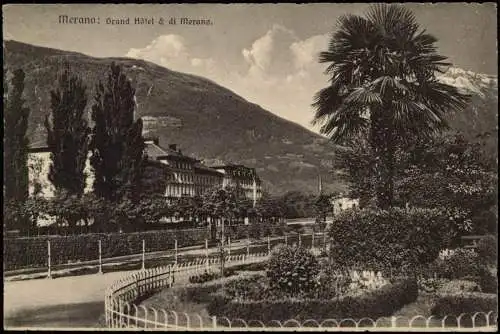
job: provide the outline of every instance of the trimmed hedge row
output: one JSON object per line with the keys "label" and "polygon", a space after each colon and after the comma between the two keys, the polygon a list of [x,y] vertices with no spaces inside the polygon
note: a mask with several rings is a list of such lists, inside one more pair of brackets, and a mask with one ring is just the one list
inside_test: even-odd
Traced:
{"label": "trimmed hedge row", "polygon": [[205,239],[209,238],[209,231],[205,228],[200,229],[154,231],[131,233],[91,234],[67,236],[43,236],[31,238],[4,239],[4,270],[13,270],[28,267],[47,267],[47,241],[50,241],[51,249],[51,264],[54,265],[80,261],[98,260],[98,241],[101,239],[102,257],[106,258],[127,255],[138,254],[142,252],[142,243],[145,239],[146,252],[150,252],[173,249],[177,239],[179,248],[203,243]]}
{"label": "trimmed hedge row", "polygon": [[463,313],[472,314],[479,312],[497,311],[498,307],[497,294],[482,293],[474,292],[470,292],[468,293],[464,293],[440,295],[436,300],[431,310],[431,314],[440,317],[452,315],[456,317]]}
{"label": "trimmed hedge row", "polygon": [[359,296],[347,296],[331,299],[294,299],[250,301],[246,300],[234,300],[220,291],[212,295],[211,300],[207,307],[209,315],[224,316],[232,319],[259,320],[265,322],[273,320],[286,320],[291,319],[304,320],[313,318],[317,320],[350,318],[359,319],[366,317],[376,318],[390,315],[405,305],[416,300],[418,295],[417,281],[410,279],[405,279]]}
{"label": "trimmed hedge row", "polygon": [[[66,264],[72,262],[98,260],[98,241],[101,239],[102,257],[107,258],[126,255],[138,254],[142,252],[142,241],[145,240],[146,252],[162,251],[174,248],[176,239],[179,247],[183,247],[203,244],[206,239],[210,240],[210,228],[197,228],[195,229],[176,229],[136,232],[130,233],[98,233],[62,236],[47,236],[12,238],[4,238],[4,270],[14,270],[24,268],[32,268],[47,267],[47,241],[50,240],[51,248],[51,265]],[[228,232],[233,240],[247,237],[248,226],[242,225],[231,226]],[[280,235],[281,226],[269,226],[275,235]],[[262,246],[262,252],[266,251],[267,246]]]}

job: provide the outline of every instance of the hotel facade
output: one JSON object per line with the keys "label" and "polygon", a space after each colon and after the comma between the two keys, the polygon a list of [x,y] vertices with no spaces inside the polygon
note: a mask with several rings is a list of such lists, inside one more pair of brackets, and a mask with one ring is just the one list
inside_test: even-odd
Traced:
{"label": "hotel facade", "polygon": [[[156,188],[167,198],[193,197],[202,195],[211,189],[232,186],[241,186],[247,198],[256,202],[262,197],[261,182],[254,168],[247,167],[242,165],[222,165],[210,167],[203,164],[201,160],[185,155],[173,144],[164,147],[160,146],[159,138],[147,138],[145,142],[145,152],[148,158],[147,168],[161,169],[162,180],[151,180],[152,183],[157,183]],[[49,147],[32,147],[29,152],[28,160],[29,180],[29,196],[38,195],[49,198],[55,195],[54,185],[47,179],[51,162]],[[90,165],[90,152],[84,170],[87,175],[85,193],[91,192],[94,179],[93,171]]]}

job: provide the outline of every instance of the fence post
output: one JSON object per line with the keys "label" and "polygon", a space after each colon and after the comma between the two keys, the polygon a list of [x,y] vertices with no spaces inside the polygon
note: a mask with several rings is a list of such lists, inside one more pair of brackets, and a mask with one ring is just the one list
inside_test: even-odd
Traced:
{"label": "fence post", "polygon": [[172,287],[173,283],[172,268],[172,266],[170,265],[168,266],[169,270],[169,287]]}
{"label": "fence post", "polygon": [[327,232],[323,231],[323,247],[326,253],[326,233]]}
{"label": "fence post", "polygon": [[312,236],[312,240],[311,249],[314,249],[315,233],[313,230]]}
{"label": "fence post", "polygon": [[230,261],[231,251],[231,239],[232,238],[228,237],[228,261]]}
{"label": "fence post", "polygon": [[143,239],[142,242],[142,270],[145,270],[145,239]]}
{"label": "fence post", "polygon": [[205,245],[206,261],[206,267],[208,271],[209,265],[209,258],[208,245],[208,241],[209,240],[205,239]]}
{"label": "fence post", "polygon": [[251,239],[247,238],[247,257],[249,257],[250,253],[250,240]]}
{"label": "fence post", "polygon": [[51,279],[52,278],[51,271],[51,249],[50,240],[47,240],[48,259],[48,274],[47,278]]}
{"label": "fence post", "polygon": [[175,265],[179,264],[178,263],[178,243],[177,239],[173,240],[175,241],[174,245],[175,249]]}
{"label": "fence post", "polygon": [[286,247],[287,245],[287,237],[286,233],[284,237],[285,245]]}
{"label": "fence post", "polygon": [[102,267],[102,248],[101,241],[99,238],[98,243],[99,259],[99,272],[97,273],[102,274],[103,274]]}
{"label": "fence post", "polygon": [[217,328],[217,323],[216,316],[212,316],[212,326],[214,329]]}
{"label": "fence post", "polygon": [[300,248],[302,244],[302,240],[300,232],[298,236],[299,238],[298,245]]}
{"label": "fence post", "polygon": [[267,239],[268,247],[268,255],[270,255],[271,251],[271,247],[270,238],[268,235]]}
{"label": "fence post", "polygon": [[397,326],[397,318],[393,316],[391,318],[391,326],[392,328],[396,328]]}

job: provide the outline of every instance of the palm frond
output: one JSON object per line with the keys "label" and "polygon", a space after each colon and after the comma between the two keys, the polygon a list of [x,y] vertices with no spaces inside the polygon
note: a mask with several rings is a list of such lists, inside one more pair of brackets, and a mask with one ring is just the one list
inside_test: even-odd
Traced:
{"label": "palm frond", "polygon": [[364,110],[363,106],[352,104],[343,104],[342,106],[335,110],[335,112],[325,117],[323,124],[320,129],[321,133],[329,136],[331,140],[338,143],[347,138],[354,136],[368,125],[368,120],[361,116]]}
{"label": "palm frond", "polygon": [[367,87],[360,87],[355,89],[345,98],[344,103],[347,103],[361,105],[371,105],[375,104],[380,105],[382,104],[382,99],[379,93],[371,90]]}

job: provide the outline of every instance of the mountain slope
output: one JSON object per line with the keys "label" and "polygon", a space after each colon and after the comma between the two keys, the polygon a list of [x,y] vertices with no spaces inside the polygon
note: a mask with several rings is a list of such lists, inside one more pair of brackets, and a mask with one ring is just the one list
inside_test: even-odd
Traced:
{"label": "mountain slope", "polygon": [[[78,53],[40,47],[13,41],[4,41],[4,68],[12,69],[22,67],[26,73],[26,99],[31,111],[29,129],[31,142],[45,144],[44,116],[49,112],[49,93],[57,79],[57,73],[64,61],[81,74],[88,86],[88,111],[91,107],[95,83],[104,78],[112,61],[118,61],[136,86],[137,112],[143,119],[147,134],[159,136],[162,145],[177,143],[185,154],[200,158],[210,162],[240,163],[256,168],[263,181],[264,188],[271,193],[281,193],[296,190],[312,193],[317,191],[318,173],[322,176],[323,186],[326,191],[345,189],[345,185],[333,175],[332,168],[335,146],[322,137],[292,122],[283,119],[242,98],[231,91],[207,79],[171,70],[146,61],[124,58],[96,58]],[[448,119],[451,127],[460,130],[469,140],[481,140],[492,154],[498,155],[498,88],[496,76],[478,74],[457,68],[451,68],[439,79],[446,83],[451,84],[472,95],[471,103],[465,111],[449,114]]]}
{"label": "mountain slope", "polygon": [[292,190],[299,190],[312,193],[317,191],[318,173],[322,174],[323,188],[328,191],[343,189],[343,184],[333,178],[331,166],[335,147],[324,138],[292,122],[283,119],[242,98],[229,90],[203,78],[173,71],[145,61],[122,58],[95,58],[77,53],[34,46],[8,40],[4,44],[4,67],[11,69],[21,67],[26,71],[26,99],[31,111],[29,127],[29,135],[32,143],[45,143],[43,119],[49,111],[50,91],[57,79],[57,72],[65,61],[74,71],[78,71],[88,85],[89,102],[87,108],[91,107],[95,82],[104,79],[110,63],[115,60],[122,65],[136,87],[137,113],[143,118],[148,135],[159,135],[161,145],[177,143],[185,154],[205,159],[208,163],[218,161],[229,163],[240,163],[256,168],[263,181],[264,188],[271,193],[281,193]]}
{"label": "mountain slope", "polygon": [[448,115],[448,122],[452,128],[458,130],[465,135],[468,140],[482,142],[485,146],[486,152],[494,156],[498,156],[498,81],[497,76],[491,75],[474,73],[474,72],[452,67],[446,73],[439,77],[441,82],[456,86],[459,90],[472,96],[468,107],[462,112],[455,112]]}

